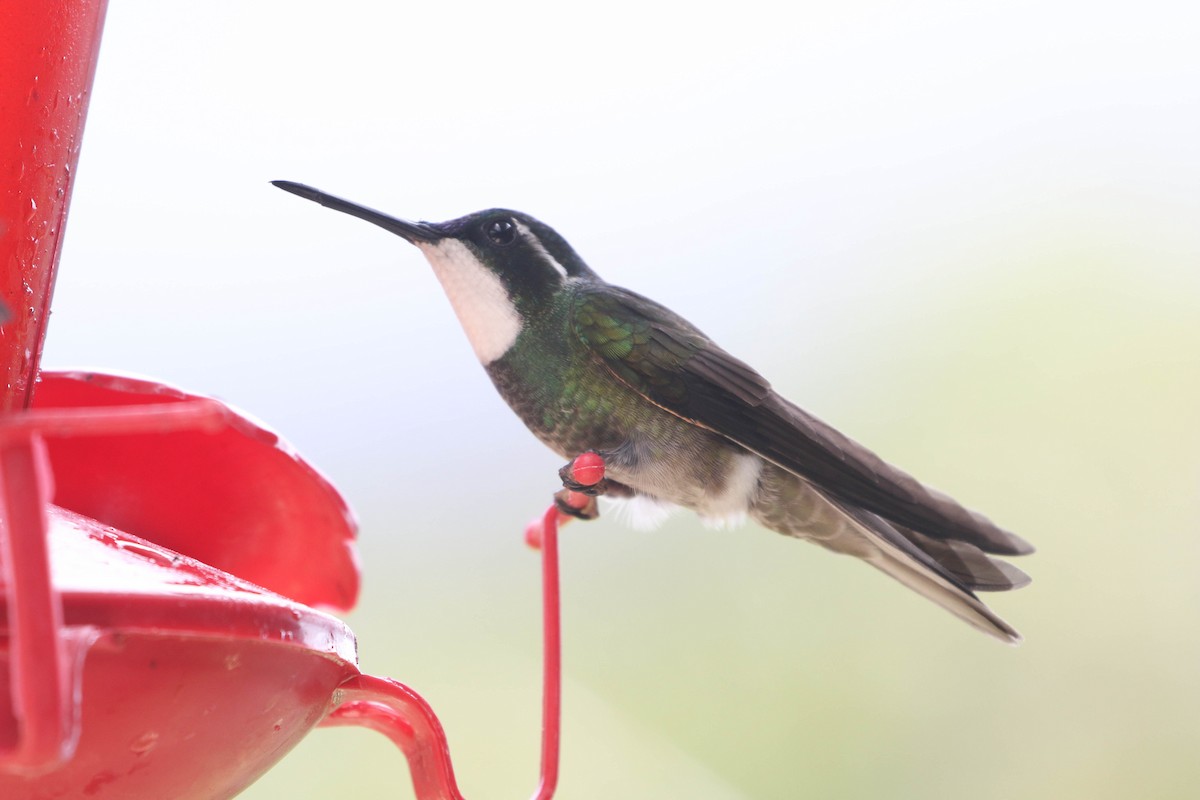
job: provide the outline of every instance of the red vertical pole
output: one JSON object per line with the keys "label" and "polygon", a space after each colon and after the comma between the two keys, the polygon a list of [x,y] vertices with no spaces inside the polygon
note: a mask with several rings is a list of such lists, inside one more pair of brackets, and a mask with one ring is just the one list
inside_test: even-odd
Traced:
{"label": "red vertical pole", "polygon": [[41,353],[62,238],[98,52],[106,0],[6,0],[0,4],[0,296],[12,315],[0,329],[0,412],[25,408],[30,401]]}

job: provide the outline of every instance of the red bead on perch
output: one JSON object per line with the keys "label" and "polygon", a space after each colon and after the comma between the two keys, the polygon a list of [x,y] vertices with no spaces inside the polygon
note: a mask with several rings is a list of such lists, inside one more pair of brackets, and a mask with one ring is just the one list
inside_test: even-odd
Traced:
{"label": "red bead on perch", "polygon": [[598,454],[592,451],[588,451],[578,456],[574,461],[572,467],[572,474],[575,481],[586,486],[593,486],[605,478],[605,463],[603,458]]}

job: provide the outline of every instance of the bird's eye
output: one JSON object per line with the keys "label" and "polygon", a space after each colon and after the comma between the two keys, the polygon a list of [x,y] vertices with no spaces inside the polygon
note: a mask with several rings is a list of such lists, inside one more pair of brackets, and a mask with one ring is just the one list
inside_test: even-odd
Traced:
{"label": "bird's eye", "polygon": [[484,223],[484,232],[492,243],[501,246],[506,246],[511,244],[516,240],[517,230],[515,223],[510,219],[495,219]]}

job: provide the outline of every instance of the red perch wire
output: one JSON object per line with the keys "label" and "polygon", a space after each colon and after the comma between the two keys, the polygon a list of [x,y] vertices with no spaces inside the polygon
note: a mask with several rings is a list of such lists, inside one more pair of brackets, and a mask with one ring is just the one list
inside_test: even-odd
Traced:
{"label": "red perch wire", "polygon": [[[364,675],[356,675],[341,685],[334,700],[334,709],[322,724],[326,726],[358,725],[375,729],[393,740],[409,761],[415,793],[422,800],[464,800],[456,784],[445,733],[429,705],[411,689],[395,681]],[[561,630],[558,532],[560,525],[572,519],[553,504],[540,518],[530,523],[525,532],[526,542],[541,549],[543,567],[544,647],[543,726],[540,781],[532,800],[551,800],[556,790],[559,770],[561,733]],[[595,453],[585,453],[574,462],[573,476],[577,482],[591,486],[604,478],[604,461]],[[569,507],[582,508],[593,499],[583,493],[567,492],[565,502]]]}
{"label": "red perch wire", "polygon": [[[561,513],[555,504],[544,513],[541,521],[540,540],[543,558],[544,646],[543,731],[541,781],[533,800],[551,800],[557,787],[560,748],[561,722],[561,631],[558,544],[558,529],[560,524],[568,521],[572,518]],[[602,457],[592,451],[580,455],[572,463],[572,475],[580,484],[592,486],[604,479],[605,465]],[[572,491],[567,493],[566,505],[579,509],[584,507],[593,499],[581,493]],[[527,541],[533,543],[534,538],[527,533]]]}

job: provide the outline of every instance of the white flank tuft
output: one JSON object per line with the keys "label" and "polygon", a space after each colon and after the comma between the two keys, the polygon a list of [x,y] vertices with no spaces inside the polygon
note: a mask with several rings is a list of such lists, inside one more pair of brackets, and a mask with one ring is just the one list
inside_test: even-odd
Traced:
{"label": "white flank tuft", "polygon": [[720,494],[713,495],[697,511],[702,521],[706,526],[714,528],[731,528],[739,526],[745,522],[756,490],[763,463],[759,456],[752,454],[735,456],[736,460],[729,471],[727,482]]}
{"label": "white flank tuft", "polygon": [[674,513],[680,509],[678,505],[646,495],[636,495],[632,497],[610,497],[601,495],[599,499],[603,509],[614,511],[617,518],[635,530],[648,531],[658,528]]}

